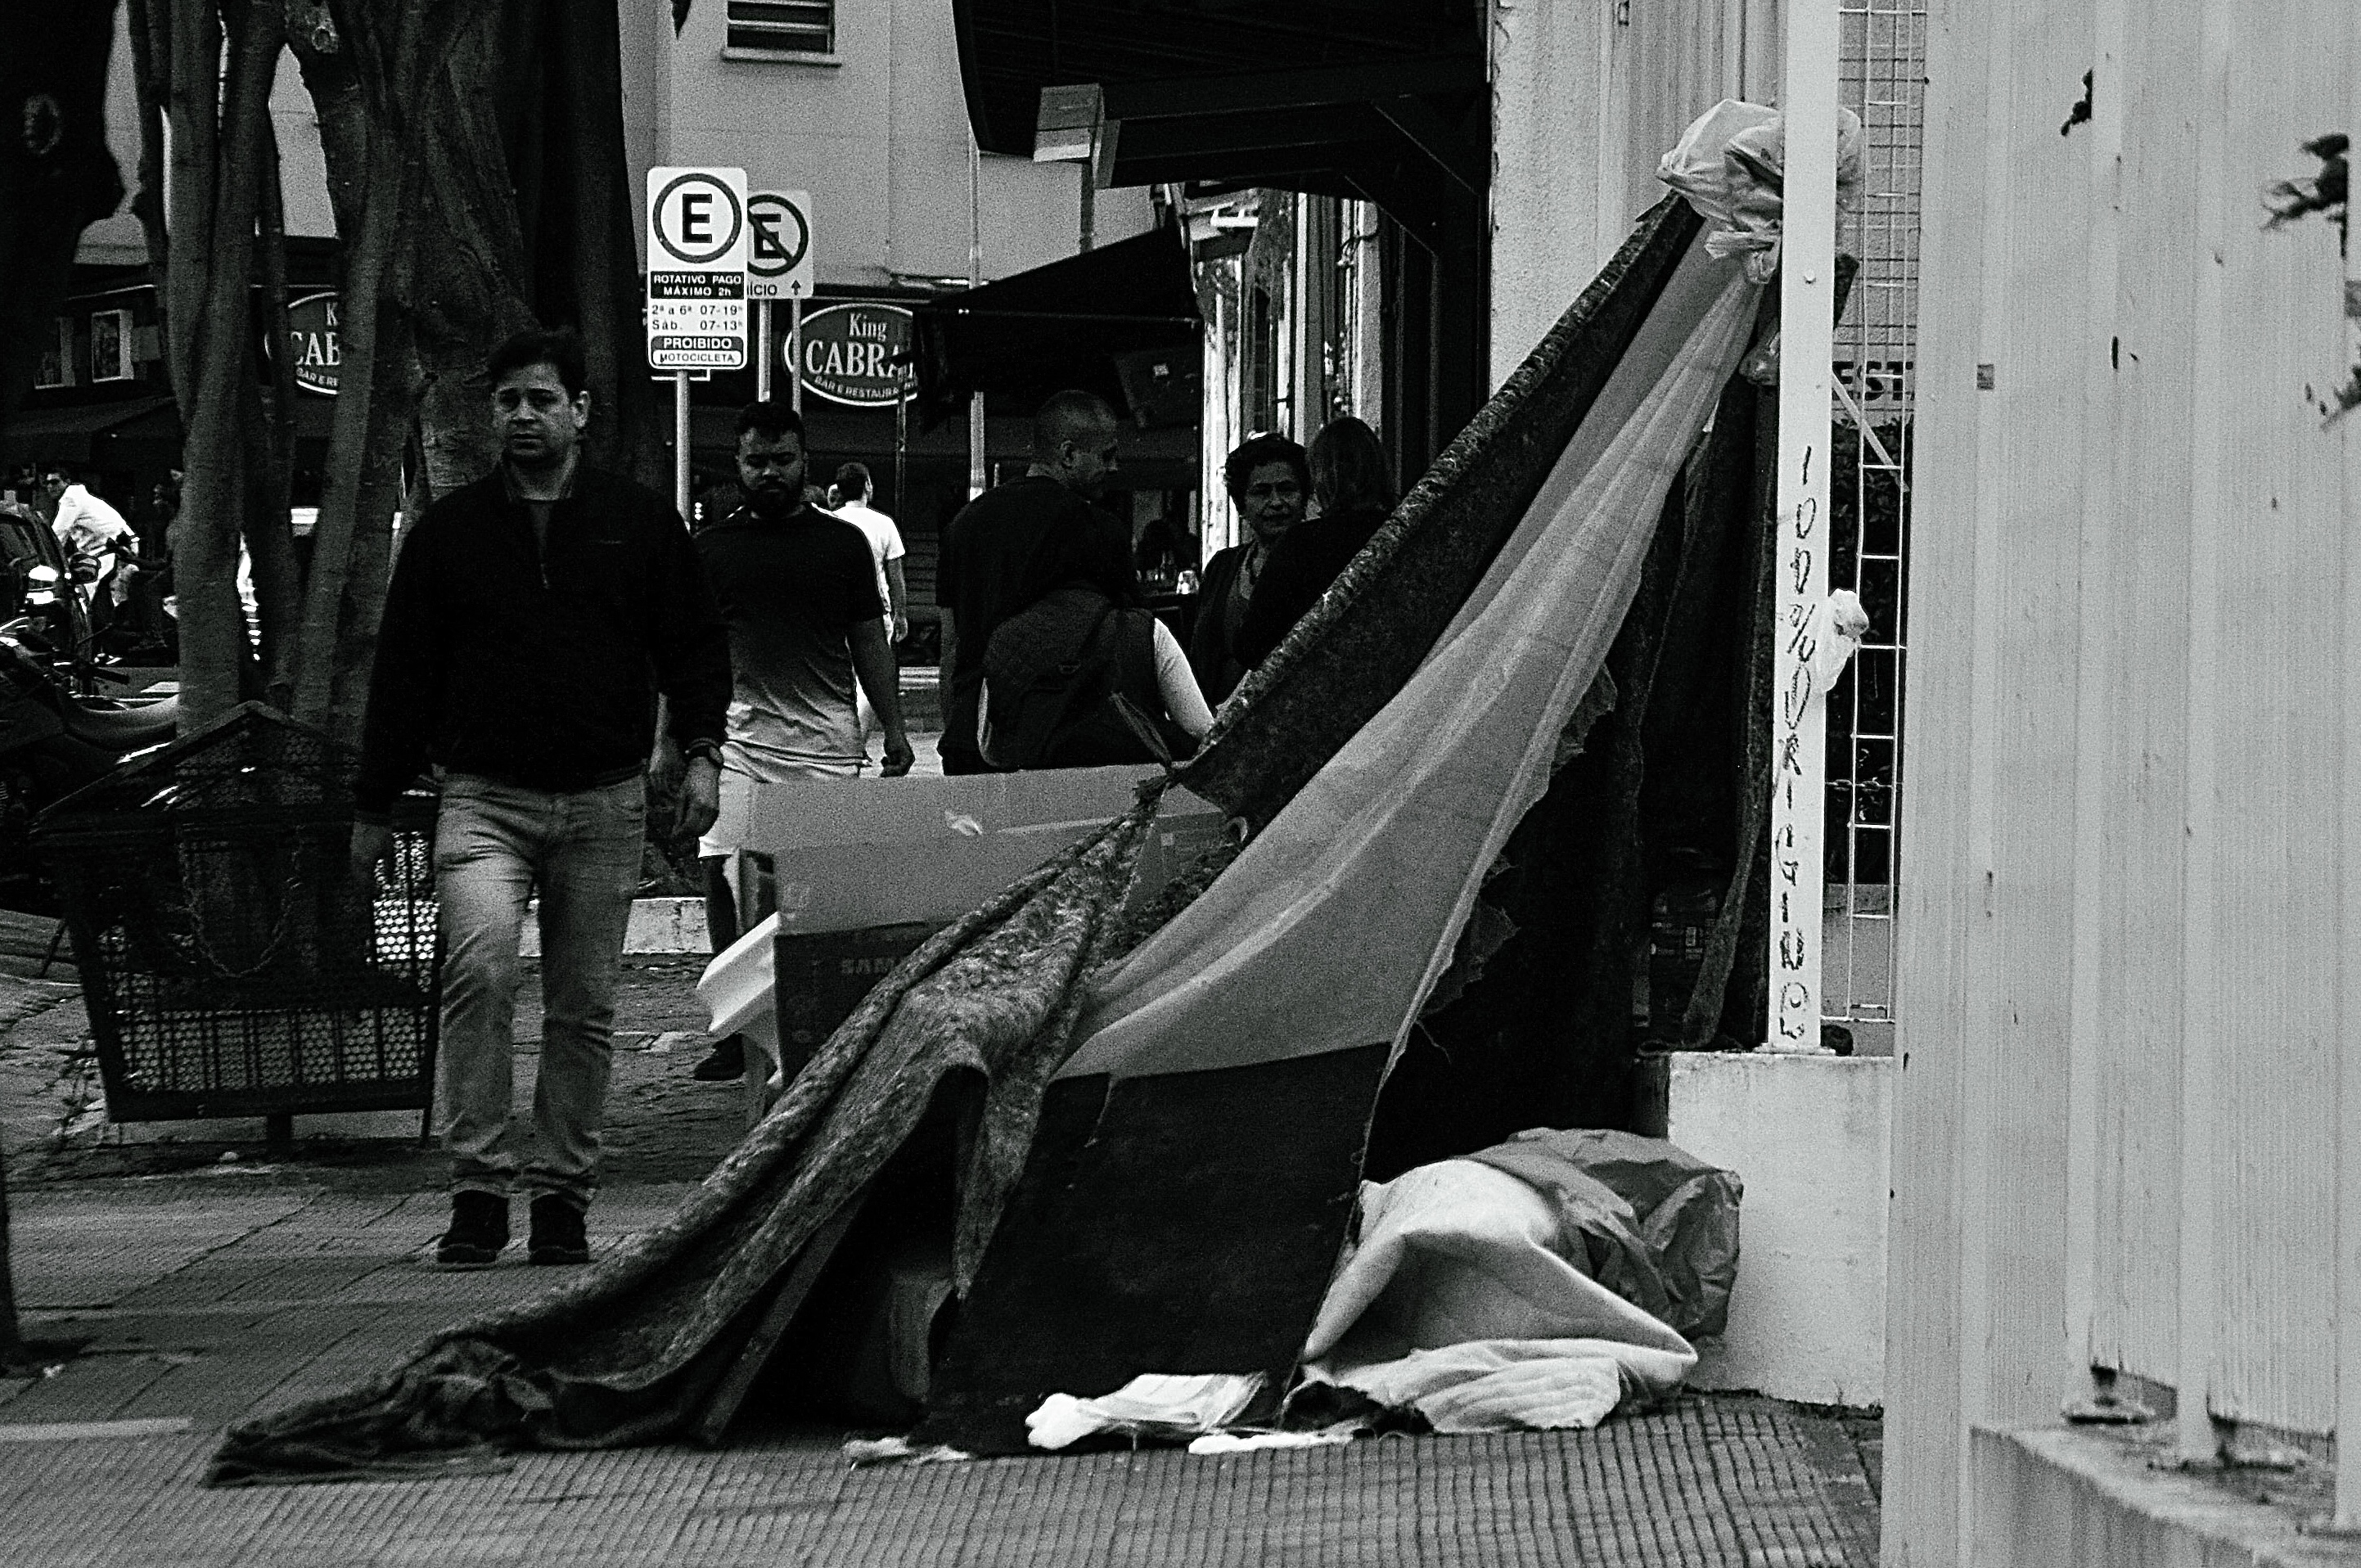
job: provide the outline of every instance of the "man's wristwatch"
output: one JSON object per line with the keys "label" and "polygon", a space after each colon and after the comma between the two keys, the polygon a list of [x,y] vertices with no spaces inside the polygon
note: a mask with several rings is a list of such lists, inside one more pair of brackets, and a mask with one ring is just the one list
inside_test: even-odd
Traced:
{"label": "man's wristwatch", "polygon": [[718,770],[722,764],[722,755],[719,744],[710,740],[698,740],[683,746],[684,758],[690,761],[701,759],[710,762]]}

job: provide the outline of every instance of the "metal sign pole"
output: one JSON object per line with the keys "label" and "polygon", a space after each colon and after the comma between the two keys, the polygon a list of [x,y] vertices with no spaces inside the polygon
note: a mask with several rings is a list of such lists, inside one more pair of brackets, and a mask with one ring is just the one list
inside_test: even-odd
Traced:
{"label": "metal sign pole", "polygon": [[[985,443],[986,433],[983,391],[977,390],[971,395],[968,422],[970,455],[969,493],[971,500],[983,493],[988,485]],[[980,146],[972,137],[969,172],[971,228],[969,263],[969,289],[981,286],[982,255],[980,204]]]}
{"label": "metal sign pole", "polygon": [[804,370],[802,318],[803,314],[803,298],[799,293],[790,298],[791,396],[792,406],[798,414],[802,411]]}
{"label": "metal sign pole", "polygon": [[772,379],[773,302],[765,297],[756,302],[757,351],[757,400],[768,400],[772,393]]}
{"label": "metal sign pole", "polygon": [[675,496],[676,508],[684,521],[690,521],[690,379],[687,371],[675,371]]}
{"label": "metal sign pole", "polygon": [[744,173],[737,168],[658,168],[647,171],[645,326],[651,371],[671,374],[674,385],[674,499],[685,523],[692,523],[690,373],[743,369],[747,349],[749,233]]}
{"label": "metal sign pole", "polygon": [[1813,658],[1816,616],[1828,594],[1828,517],[1838,115],[1839,0],[1800,0],[1789,8],[1782,106],[1785,116],[1775,551],[1775,619],[1771,724],[1773,771],[1772,784],[1768,1049],[1820,1053],[1826,692],[1817,689]]}

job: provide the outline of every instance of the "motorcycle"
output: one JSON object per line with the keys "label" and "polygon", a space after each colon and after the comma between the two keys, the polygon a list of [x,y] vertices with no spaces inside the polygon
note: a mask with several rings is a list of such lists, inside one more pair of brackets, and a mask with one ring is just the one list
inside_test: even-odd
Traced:
{"label": "motorcycle", "polygon": [[29,848],[32,821],[46,806],[104,775],[125,759],[171,740],[178,728],[179,704],[176,696],[145,702],[80,696],[70,669],[60,669],[33,620],[22,618],[0,625],[0,906],[38,914],[54,913],[55,899]]}

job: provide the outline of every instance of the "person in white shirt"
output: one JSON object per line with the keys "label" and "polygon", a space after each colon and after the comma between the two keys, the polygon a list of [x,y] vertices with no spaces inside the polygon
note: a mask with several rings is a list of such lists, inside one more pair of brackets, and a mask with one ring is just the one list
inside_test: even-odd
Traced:
{"label": "person in white shirt", "polygon": [[135,569],[120,558],[137,552],[137,534],[118,510],[89,492],[72,469],[60,465],[45,473],[44,488],[54,507],[52,529],[65,551],[93,620],[93,634],[101,631],[114,606],[120,603]]}
{"label": "person in white shirt", "polygon": [[[869,505],[873,496],[873,482],[866,466],[857,461],[841,464],[829,490],[824,509],[839,519],[854,524],[867,539],[875,565],[879,596],[887,607],[888,646],[898,645],[907,636],[906,591],[904,561],[906,552],[894,518]],[[868,737],[880,727],[865,689],[857,694],[856,711],[864,757]]]}
{"label": "person in white shirt", "polygon": [[860,528],[869,541],[877,569],[880,595],[888,606],[890,641],[898,644],[907,634],[906,587],[904,565],[906,548],[894,519],[870,506],[874,488],[870,472],[862,462],[847,462],[838,468],[826,510]]}

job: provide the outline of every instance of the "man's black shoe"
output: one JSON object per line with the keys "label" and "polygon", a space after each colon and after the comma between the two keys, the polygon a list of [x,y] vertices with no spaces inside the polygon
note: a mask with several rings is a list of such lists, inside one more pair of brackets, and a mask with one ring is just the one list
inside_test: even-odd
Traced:
{"label": "man's black shoe", "polygon": [[557,1196],[545,1194],[533,1200],[530,1209],[529,1262],[540,1266],[587,1264],[589,1258],[583,1212]]}
{"label": "man's black shoe", "polygon": [[509,1240],[509,1212],[506,1196],[473,1190],[462,1190],[453,1193],[451,1226],[437,1242],[435,1266],[445,1269],[457,1270],[484,1268],[492,1266]]}
{"label": "man's black shoe", "polygon": [[697,1080],[713,1082],[731,1081],[741,1078],[746,1069],[742,1036],[732,1035],[719,1043],[708,1056],[693,1069],[692,1076]]}

